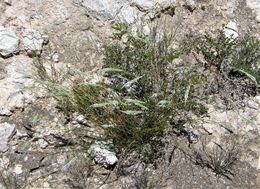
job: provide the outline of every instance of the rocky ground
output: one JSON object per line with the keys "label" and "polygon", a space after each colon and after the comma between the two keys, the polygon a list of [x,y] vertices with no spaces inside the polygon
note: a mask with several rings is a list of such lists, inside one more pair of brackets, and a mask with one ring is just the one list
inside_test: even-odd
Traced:
{"label": "rocky ground", "polygon": [[[186,189],[191,188],[228,188],[249,189],[260,188],[260,96],[251,97],[243,100],[243,106],[228,111],[220,101],[209,105],[209,115],[196,124],[196,129],[201,138],[205,138],[206,144],[202,144],[202,140],[195,144],[189,144],[186,139],[181,137],[177,142],[173,138],[169,148],[174,149],[166,156],[164,161],[158,163],[159,167],[145,167],[141,163],[136,162],[124,169],[119,166],[125,157],[117,157],[115,153],[105,148],[102,144],[94,143],[90,149],[98,165],[92,166],[92,160],[88,159],[83,150],[74,145],[77,139],[75,133],[88,133],[93,137],[97,131],[88,124],[84,117],[76,114],[70,121],[56,108],[54,99],[46,97],[45,93],[37,91],[37,96],[32,80],[24,76],[34,74],[32,54],[37,51],[45,62],[53,62],[57,65],[79,66],[89,70],[95,70],[100,63],[101,58],[96,49],[109,40],[109,36],[113,33],[112,24],[118,20],[132,24],[141,20],[154,22],[159,21],[167,27],[179,26],[180,38],[191,31],[195,33],[213,33],[225,25],[235,30],[236,36],[249,31],[260,39],[260,0],[254,0],[44,0],[0,0],[0,149],[0,188],[7,189],[26,188],[30,189],[101,188],[182,188]],[[239,160],[234,167],[231,177],[218,176],[208,168],[198,166],[194,160],[194,152],[200,153],[203,145],[210,147],[216,142],[221,142],[228,146],[228,142],[224,142],[226,138],[233,138],[239,145],[240,152]],[[112,172],[108,167],[117,162],[116,168]],[[132,174],[134,168],[139,171]]]}

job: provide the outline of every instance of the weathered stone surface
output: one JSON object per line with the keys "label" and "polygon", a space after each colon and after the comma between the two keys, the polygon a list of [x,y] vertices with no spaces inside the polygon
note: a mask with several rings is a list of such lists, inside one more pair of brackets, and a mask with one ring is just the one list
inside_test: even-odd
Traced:
{"label": "weathered stone surface", "polygon": [[0,126],[0,152],[4,152],[8,150],[8,141],[13,134],[15,130],[15,125],[7,123],[6,121],[5,123],[1,123]]}
{"label": "weathered stone surface", "polygon": [[177,0],[133,0],[132,3],[140,9],[143,10],[150,10],[156,8],[156,6],[158,6],[162,8],[164,8],[175,5],[176,1]]}
{"label": "weathered stone surface", "polygon": [[237,38],[239,36],[238,31],[237,24],[235,22],[231,21],[226,25],[226,28],[224,28],[224,32],[226,36],[226,37],[233,38]]}
{"label": "weathered stone surface", "polygon": [[88,9],[91,12],[99,16],[100,16],[106,20],[111,20],[115,18],[120,9],[123,5],[123,1],[121,0],[84,0],[82,5]]}
{"label": "weathered stone surface", "polygon": [[17,175],[21,174],[22,172],[23,174],[23,166],[20,164],[16,164],[13,170],[13,174],[14,173]]}
{"label": "weathered stone surface", "polygon": [[0,54],[5,57],[9,56],[18,51],[19,40],[17,36],[14,31],[8,28],[0,28]]}
{"label": "weathered stone surface", "polygon": [[139,13],[139,12],[136,8],[127,6],[125,7],[123,7],[120,11],[118,15],[118,17],[121,22],[125,22],[130,24],[135,22],[137,20]]}
{"label": "weathered stone surface", "polygon": [[255,97],[246,101],[247,105],[247,107],[242,108],[235,110],[229,110],[227,111],[219,110],[212,106],[209,106],[209,117],[205,119],[205,123],[202,126],[208,133],[219,136],[224,135],[228,132],[232,132],[238,134],[244,134],[250,131],[255,131],[257,134],[260,130],[260,115],[259,106],[257,102],[258,96]]}
{"label": "weathered stone surface", "polygon": [[23,38],[23,44],[26,51],[30,54],[34,52],[36,52],[40,53],[42,49],[43,44],[48,40],[45,36],[42,35],[39,31],[32,29],[27,29],[24,31]]}
{"label": "weathered stone surface", "polygon": [[37,143],[38,144],[40,148],[44,149],[48,146],[48,142],[45,140],[41,138],[41,139],[38,140]]}
{"label": "weathered stone surface", "polygon": [[31,84],[33,82],[29,79],[23,78],[24,74],[26,73],[30,74],[32,68],[31,63],[31,59],[22,55],[17,56],[13,57],[7,60],[10,60],[6,67],[6,72],[7,70],[6,76],[5,78],[0,80],[0,92],[1,96],[0,101],[0,107],[4,109],[9,111],[13,110],[17,108],[21,108],[27,103],[33,99],[32,96],[29,91],[25,91],[19,92],[17,91],[20,91],[22,86],[27,86]]}
{"label": "weathered stone surface", "polygon": [[107,144],[101,142],[97,142],[93,144],[90,147],[89,151],[94,158],[95,161],[99,164],[105,167],[106,168],[113,166],[117,163],[118,159],[116,156],[115,152],[110,151],[108,148]]}
{"label": "weathered stone surface", "polygon": [[0,106],[0,116],[9,116],[13,113],[12,112],[5,108],[1,108]]}

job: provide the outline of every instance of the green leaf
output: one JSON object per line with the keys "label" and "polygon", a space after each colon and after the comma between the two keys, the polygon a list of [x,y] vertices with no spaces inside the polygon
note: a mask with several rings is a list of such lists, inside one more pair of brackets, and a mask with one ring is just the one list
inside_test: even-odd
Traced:
{"label": "green leaf", "polygon": [[134,79],[129,81],[123,85],[121,89],[125,88],[129,88],[131,85],[135,83],[143,77],[144,76],[140,76],[135,78]]}
{"label": "green leaf", "polygon": [[170,101],[166,100],[162,100],[158,102],[157,106],[163,108],[167,107],[170,103]]}
{"label": "green leaf", "polygon": [[126,102],[131,103],[145,110],[149,110],[148,109],[145,105],[144,107],[145,102],[143,101],[142,101],[135,99],[125,99]]}
{"label": "green leaf", "polygon": [[109,106],[118,106],[119,102],[118,104],[118,101],[114,100],[112,101],[111,101],[103,103],[96,103],[91,105],[90,107],[95,108],[103,108]]}
{"label": "green leaf", "polygon": [[106,73],[113,72],[124,72],[124,70],[116,68],[103,68],[102,71]]}
{"label": "green leaf", "polygon": [[236,69],[238,70],[234,70],[239,72],[243,74],[244,74],[254,82],[257,84],[257,80],[254,76],[247,72],[241,69]]}
{"label": "green leaf", "polygon": [[137,111],[131,110],[127,110],[125,111],[121,111],[121,112],[126,114],[129,115],[136,115],[141,114],[144,112],[142,111]]}
{"label": "green leaf", "polygon": [[104,124],[102,125],[101,126],[101,127],[106,128],[114,128],[115,126],[111,124]]}
{"label": "green leaf", "polygon": [[184,97],[184,102],[186,105],[186,103],[188,99],[191,86],[192,85],[188,85],[188,87],[186,89]]}

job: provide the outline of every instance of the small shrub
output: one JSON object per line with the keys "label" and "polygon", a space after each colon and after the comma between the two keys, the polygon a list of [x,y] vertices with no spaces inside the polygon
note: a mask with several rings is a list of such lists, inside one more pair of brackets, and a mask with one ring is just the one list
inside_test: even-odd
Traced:
{"label": "small shrub", "polygon": [[194,45],[191,45],[198,56],[202,57],[202,59],[197,59],[199,63],[203,63],[205,72],[208,73],[206,77],[209,82],[207,84],[207,95],[215,94],[219,94],[228,108],[232,108],[235,104],[240,105],[235,102],[240,102],[244,97],[256,95],[259,91],[259,82],[260,72],[259,68],[260,46],[260,41],[252,36],[248,33],[243,36],[236,38],[231,37],[231,38],[225,36],[224,29],[218,31],[216,38],[208,34],[201,36],[191,38]]}
{"label": "small shrub", "polygon": [[225,147],[216,143],[213,144],[215,145],[211,148],[205,146],[205,144],[202,144],[202,148],[199,150],[195,150],[193,156],[193,161],[197,164],[203,167],[207,167],[214,171],[216,174],[224,176],[230,179],[233,174],[232,170],[233,166],[237,161],[239,156],[240,151],[239,149],[239,145],[233,141],[227,141],[227,143]]}

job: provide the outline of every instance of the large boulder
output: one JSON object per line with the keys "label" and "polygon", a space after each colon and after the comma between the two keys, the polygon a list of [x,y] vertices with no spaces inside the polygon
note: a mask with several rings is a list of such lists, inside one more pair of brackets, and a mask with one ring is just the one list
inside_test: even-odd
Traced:
{"label": "large boulder", "polygon": [[0,28],[0,53],[3,57],[7,57],[10,56],[18,51],[19,42],[19,38],[17,36],[14,31],[9,28]]}

